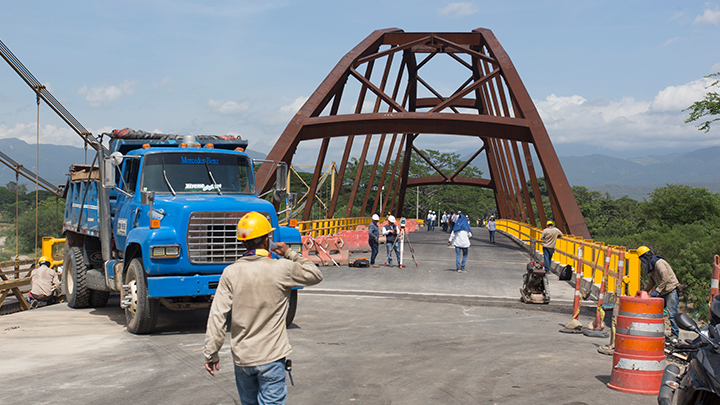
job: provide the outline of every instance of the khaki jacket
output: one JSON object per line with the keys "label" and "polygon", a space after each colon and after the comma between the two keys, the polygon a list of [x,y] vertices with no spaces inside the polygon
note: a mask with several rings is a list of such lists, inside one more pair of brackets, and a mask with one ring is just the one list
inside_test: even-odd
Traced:
{"label": "khaki jacket", "polygon": [[679,286],[680,284],[674,272],[668,262],[663,259],[661,259],[656,262],[654,271],[647,272],[649,279],[644,291],[651,292],[653,289],[658,291],[659,295],[666,295]]}
{"label": "khaki jacket", "polygon": [[543,230],[541,237],[541,242],[543,247],[554,249],[555,247],[557,238],[563,236],[563,234],[558,228],[552,227],[548,227]]}
{"label": "khaki jacket", "polygon": [[38,298],[42,298],[55,295],[59,296],[61,293],[61,284],[56,271],[44,265],[42,265],[34,270],[33,271],[31,277],[31,291],[32,295]]}
{"label": "khaki jacket", "polygon": [[257,255],[243,257],[223,270],[213,301],[208,319],[204,348],[205,362],[215,362],[219,360],[218,352],[225,341],[228,314],[232,309],[231,322],[231,348],[234,362],[237,366],[249,367],[267,364],[285,357],[290,354],[291,350],[286,331],[286,318],[288,310],[288,303],[292,287],[313,285],[322,281],[322,274],[317,266],[297,252],[288,249],[284,258],[279,260]]}

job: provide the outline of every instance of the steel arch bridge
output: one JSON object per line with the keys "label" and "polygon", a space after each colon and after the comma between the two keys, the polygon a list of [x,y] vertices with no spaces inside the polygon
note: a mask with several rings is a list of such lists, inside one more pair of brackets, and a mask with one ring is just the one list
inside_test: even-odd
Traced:
{"label": "steel arch bridge", "polygon": [[[553,216],[558,227],[568,233],[589,238],[589,232],[540,116],[509,57],[490,29],[479,28],[467,33],[409,33],[397,28],[376,30],[344,56],[291,120],[267,157],[271,160],[281,160],[290,164],[301,142],[320,142],[317,160],[302,219],[309,218],[319,178],[330,148],[331,139],[345,140],[338,176],[327,212],[328,219],[334,217],[343,179],[356,137],[363,139],[356,176],[348,202],[347,216],[361,197],[360,214],[366,216],[371,193],[375,194],[370,212],[393,212],[400,217],[407,187],[430,185],[468,185],[492,189],[500,216],[533,224],[546,222],[546,214],[540,195],[538,176],[541,172],[547,186]],[[444,173],[414,145],[426,135],[466,136],[476,151],[455,173]],[[408,177],[411,156],[414,152],[438,172],[436,176],[413,178]],[[490,178],[463,177],[461,171],[481,154],[487,159]],[[261,167],[257,177],[267,181],[258,185],[261,192],[269,191],[274,180],[270,163]],[[360,178],[369,153],[374,154],[369,183],[360,188]],[[441,59],[455,66],[432,70],[431,65]],[[440,73],[440,86],[431,84],[426,73]],[[384,162],[382,173],[375,173],[382,158]],[[396,162],[390,167],[393,155]]]}

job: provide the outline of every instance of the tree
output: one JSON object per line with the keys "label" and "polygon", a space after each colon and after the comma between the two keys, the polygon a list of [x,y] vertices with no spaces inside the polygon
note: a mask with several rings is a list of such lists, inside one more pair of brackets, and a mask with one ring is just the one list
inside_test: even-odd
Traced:
{"label": "tree", "polygon": [[12,182],[7,183],[6,186],[7,190],[13,193],[17,192],[22,195],[26,194],[27,192],[27,185],[25,184],[21,184],[18,186],[16,182]]}
{"label": "tree", "polygon": [[[714,91],[709,91],[703,100],[694,103],[689,107],[682,111],[689,111],[689,118],[685,120],[685,123],[694,122],[706,116],[714,118],[708,120],[697,126],[699,130],[706,132],[709,131],[711,123],[720,120],[720,95]],[[720,87],[720,80],[716,80],[705,89],[712,87]],[[720,77],[720,71],[706,76],[707,78],[716,77]]]}
{"label": "tree", "polygon": [[685,185],[668,184],[664,187],[656,188],[650,195],[650,201],[639,206],[638,219],[643,222],[644,227],[654,229],[664,226],[691,224],[701,220],[711,223],[717,223],[720,218],[720,198],[706,188],[695,188]]}

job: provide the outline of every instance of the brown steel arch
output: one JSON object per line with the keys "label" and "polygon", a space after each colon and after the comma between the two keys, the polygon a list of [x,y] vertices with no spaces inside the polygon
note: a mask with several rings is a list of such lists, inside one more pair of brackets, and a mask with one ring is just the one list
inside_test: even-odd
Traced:
{"label": "brown steel arch", "polygon": [[[480,28],[468,33],[407,33],[395,27],[374,32],[343,57],[289,123],[268,156],[272,160],[281,160],[290,164],[301,141],[322,140],[303,218],[308,219],[322,169],[333,138],[346,138],[334,193],[326,217],[334,217],[344,175],[356,137],[364,138],[346,215],[350,216],[359,192],[364,193],[360,214],[365,216],[371,193],[375,193],[372,212],[387,212],[386,207],[401,216],[406,187],[437,184],[478,186],[493,189],[500,216],[534,224],[546,222],[536,171],[541,170],[546,182],[554,219],[561,229],[579,236],[591,237],[542,121],[510,58],[490,30]],[[452,174],[444,173],[413,144],[423,134],[459,135],[477,139],[477,150],[458,171]],[[419,74],[438,55],[449,58],[468,72],[464,80],[450,95],[444,96]],[[461,177],[462,169],[482,153],[486,156],[491,179]],[[408,178],[411,154],[416,154],[437,171],[438,176]],[[267,179],[258,186],[264,192],[271,188],[273,179],[270,164],[263,164],[258,174],[258,179]],[[374,153],[369,183],[360,186],[360,180],[369,153]],[[340,114],[341,103],[355,101],[350,114]],[[383,173],[375,173],[384,155]],[[378,204],[380,193],[384,193],[382,208]],[[376,70],[381,72],[379,81],[372,76]],[[374,139],[377,143],[376,149],[369,150]],[[372,109],[364,104],[374,101]]]}

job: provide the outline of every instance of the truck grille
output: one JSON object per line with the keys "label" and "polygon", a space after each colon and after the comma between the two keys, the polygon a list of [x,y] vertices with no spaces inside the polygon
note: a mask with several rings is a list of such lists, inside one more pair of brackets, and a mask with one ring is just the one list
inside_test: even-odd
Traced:
{"label": "truck grille", "polygon": [[188,226],[187,243],[190,262],[194,264],[221,263],[232,263],[242,256],[246,251],[244,243],[236,239],[237,222],[246,212],[239,212],[195,212],[191,214]]}

